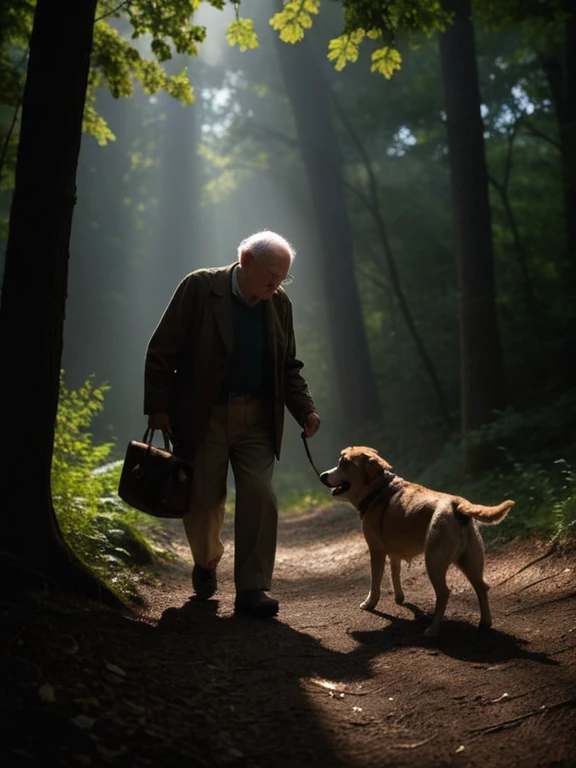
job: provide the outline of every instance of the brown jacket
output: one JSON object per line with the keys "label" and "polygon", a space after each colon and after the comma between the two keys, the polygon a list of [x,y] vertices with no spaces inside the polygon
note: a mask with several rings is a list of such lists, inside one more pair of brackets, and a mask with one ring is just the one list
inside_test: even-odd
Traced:
{"label": "brown jacket", "polygon": [[[211,410],[222,387],[233,342],[231,277],[234,264],[221,268],[201,269],[187,275],[177,287],[148,344],[145,365],[144,413],[170,413],[175,444],[179,453],[191,456],[205,435]],[[308,386],[301,373],[302,363],[296,357],[291,301],[280,287],[265,304],[269,358],[273,366],[273,415],[275,430],[275,453],[279,459],[283,430],[285,405],[300,425],[304,424],[305,416],[316,409]]]}

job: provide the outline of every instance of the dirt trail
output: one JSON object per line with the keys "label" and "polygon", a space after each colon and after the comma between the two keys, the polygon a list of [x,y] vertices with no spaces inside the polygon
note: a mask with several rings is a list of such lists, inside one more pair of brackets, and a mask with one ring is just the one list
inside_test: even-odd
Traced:
{"label": "dirt trail", "polygon": [[[574,552],[558,551],[517,572],[548,551],[544,543],[528,542],[488,547],[486,571],[494,623],[492,631],[478,632],[476,596],[456,571],[450,571],[451,597],[439,640],[423,639],[435,600],[420,557],[404,568],[405,605],[396,607],[387,584],[378,611],[372,614],[358,609],[368,590],[369,568],[367,550],[356,513],[346,504],[282,520],[273,593],[282,603],[277,621],[233,617],[232,547],[228,546],[220,570],[219,597],[202,604],[191,598],[189,553],[175,523],[175,560],[159,570],[156,583],[143,585],[147,603],[140,616],[127,618],[105,609],[48,599],[8,614],[9,694],[16,698],[11,707],[2,699],[10,765],[88,765],[165,766],[227,765],[274,768],[281,766],[455,766],[576,766],[576,559]],[[37,690],[47,683],[55,701],[43,701]]]}

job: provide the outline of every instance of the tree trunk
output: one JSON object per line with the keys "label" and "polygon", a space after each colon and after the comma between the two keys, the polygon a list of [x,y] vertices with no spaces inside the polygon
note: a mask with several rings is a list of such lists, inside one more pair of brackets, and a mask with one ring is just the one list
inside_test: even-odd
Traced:
{"label": "tree trunk", "polygon": [[[566,267],[564,283],[569,304],[576,312],[576,14],[572,13],[566,21],[564,28],[564,45],[556,56],[549,53],[541,54],[540,61],[551,90],[558,126],[561,155],[566,239],[565,238]],[[573,334],[575,317],[571,317]]]}
{"label": "tree trunk", "polygon": [[370,357],[354,269],[352,236],[342,182],[341,157],[330,108],[329,95],[324,86],[319,65],[306,37],[296,45],[288,45],[275,37],[278,55],[285,85],[293,110],[299,142],[311,192],[313,211],[322,243],[321,260],[333,354],[339,398],[346,429],[360,430],[363,425],[376,422],[380,417],[380,407]]}
{"label": "tree trunk", "polygon": [[30,45],[30,56],[25,90],[0,313],[0,347],[5,364],[0,381],[6,448],[0,479],[0,494],[5,512],[1,548],[8,561],[19,563],[20,574],[37,572],[60,587],[116,602],[112,595],[77,560],[65,544],[57,523],[51,497],[50,476],[61,361],[71,223],[76,191],[75,182],[91,48],[96,0],[38,0]]}
{"label": "tree trunk", "polygon": [[464,464],[466,472],[480,469],[490,461],[490,457],[466,439],[469,432],[492,420],[495,410],[503,408],[505,402],[503,369],[496,307],[489,186],[485,155],[482,117],[470,0],[454,0],[455,22],[440,37],[440,47],[451,177],[453,216],[460,286],[461,418],[464,449]]}

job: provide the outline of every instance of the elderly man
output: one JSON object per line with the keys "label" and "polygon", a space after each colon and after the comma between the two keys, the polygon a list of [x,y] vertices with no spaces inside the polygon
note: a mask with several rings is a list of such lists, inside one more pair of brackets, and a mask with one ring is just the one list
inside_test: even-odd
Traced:
{"label": "elderly man", "polygon": [[192,460],[194,475],[190,507],[183,522],[193,558],[192,585],[198,599],[210,599],[217,589],[216,568],[224,552],[221,536],[225,505],[228,464],[232,467],[236,486],[234,538],[235,611],[266,618],[278,614],[278,602],[265,593],[270,590],[275,558],[278,512],[272,485],[274,461],[280,457],[285,405],[309,438],[319,429],[320,420],[307,384],[301,373],[302,364],[296,357],[291,301],[281,286],[292,281],[289,271],[295,254],[290,244],[281,236],[268,230],[248,236],[238,247],[238,261],[223,268],[201,269],[187,275],[179,284],[149,342],[146,355],[144,412],[148,415],[148,427],[168,432],[176,454]]}

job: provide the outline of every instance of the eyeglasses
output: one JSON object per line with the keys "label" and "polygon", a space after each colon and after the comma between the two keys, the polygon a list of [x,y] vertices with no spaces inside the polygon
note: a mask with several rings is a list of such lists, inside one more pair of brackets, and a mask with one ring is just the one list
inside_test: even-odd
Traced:
{"label": "eyeglasses", "polygon": [[294,279],[293,275],[288,273],[283,277],[271,271],[266,265],[266,264],[253,254],[252,254],[254,258],[269,274],[275,283],[283,285],[288,285],[292,283]]}

